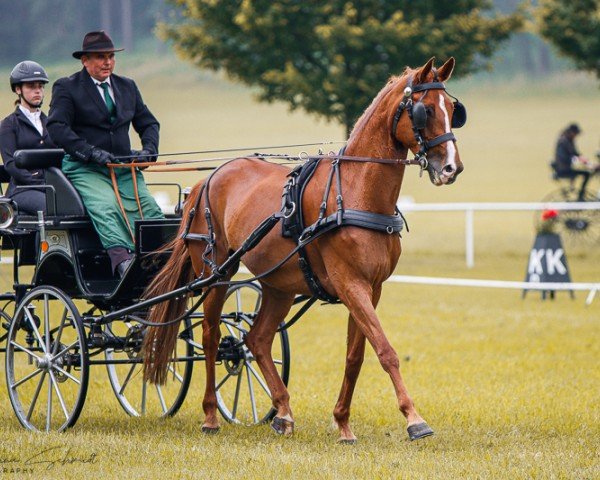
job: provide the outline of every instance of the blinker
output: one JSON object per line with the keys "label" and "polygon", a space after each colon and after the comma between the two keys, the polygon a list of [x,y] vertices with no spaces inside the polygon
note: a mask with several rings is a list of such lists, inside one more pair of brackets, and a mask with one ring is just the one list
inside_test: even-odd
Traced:
{"label": "blinker", "polygon": [[414,127],[419,130],[425,129],[427,121],[427,115],[425,107],[423,103],[419,102],[413,105],[412,114],[412,118]]}
{"label": "blinker", "polygon": [[454,110],[452,118],[452,128],[459,128],[463,127],[466,123],[467,118],[467,114],[466,109],[462,103],[457,100],[454,103]]}

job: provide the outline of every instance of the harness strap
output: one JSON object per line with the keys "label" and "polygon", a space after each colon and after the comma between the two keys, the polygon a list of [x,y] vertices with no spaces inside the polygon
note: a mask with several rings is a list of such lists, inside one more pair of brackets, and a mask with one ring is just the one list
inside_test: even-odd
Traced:
{"label": "harness strap", "polygon": [[443,134],[436,137],[428,141],[424,141],[424,146],[428,149],[436,146],[440,144],[445,142],[450,141],[456,142],[456,138],[452,132],[448,132],[448,133]]}

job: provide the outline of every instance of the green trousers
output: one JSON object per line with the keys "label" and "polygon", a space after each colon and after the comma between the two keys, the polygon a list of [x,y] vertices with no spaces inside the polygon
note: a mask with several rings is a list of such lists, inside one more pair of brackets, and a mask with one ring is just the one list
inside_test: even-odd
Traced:
{"label": "green trousers", "polygon": [[[71,156],[67,155],[62,160],[62,169],[80,195],[96,230],[105,249],[116,247],[123,247],[134,251],[132,235],[124,218],[114,191],[108,168],[94,164],[71,160]],[[121,200],[132,230],[135,220],[141,218],[135,196],[131,169],[125,168],[116,168],[115,171]],[[136,170],[136,175],[139,198],[144,218],[164,218],[162,212],[146,186],[142,173]]]}

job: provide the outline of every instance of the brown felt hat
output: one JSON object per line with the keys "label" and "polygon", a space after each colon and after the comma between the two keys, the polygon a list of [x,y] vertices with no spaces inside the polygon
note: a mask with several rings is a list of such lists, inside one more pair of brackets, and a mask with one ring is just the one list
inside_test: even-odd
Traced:
{"label": "brown felt hat", "polygon": [[117,49],[115,48],[111,38],[103,31],[93,31],[86,34],[84,38],[81,50],[73,52],[73,57],[79,59],[85,54],[90,53],[110,53],[124,50],[123,48]]}

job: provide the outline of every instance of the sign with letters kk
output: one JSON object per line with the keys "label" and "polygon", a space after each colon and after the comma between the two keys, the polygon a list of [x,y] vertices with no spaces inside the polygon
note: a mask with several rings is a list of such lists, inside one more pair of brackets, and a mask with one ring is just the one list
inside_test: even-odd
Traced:
{"label": "sign with letters kk", "polygon": [[[546,282],[567,283],[571,282],[565,253],[559,235],[552,233],[537,234],[533,247],[530,252],[526,275],[526,282]],[[542,291],[542,298],[545,298],[547,291]],[[554,291],[549,291],[552,298],[554,295]],[[524,296],[528,290],[524,290],[523,295]],[[573,296],[572,290],[570,295]]]}

